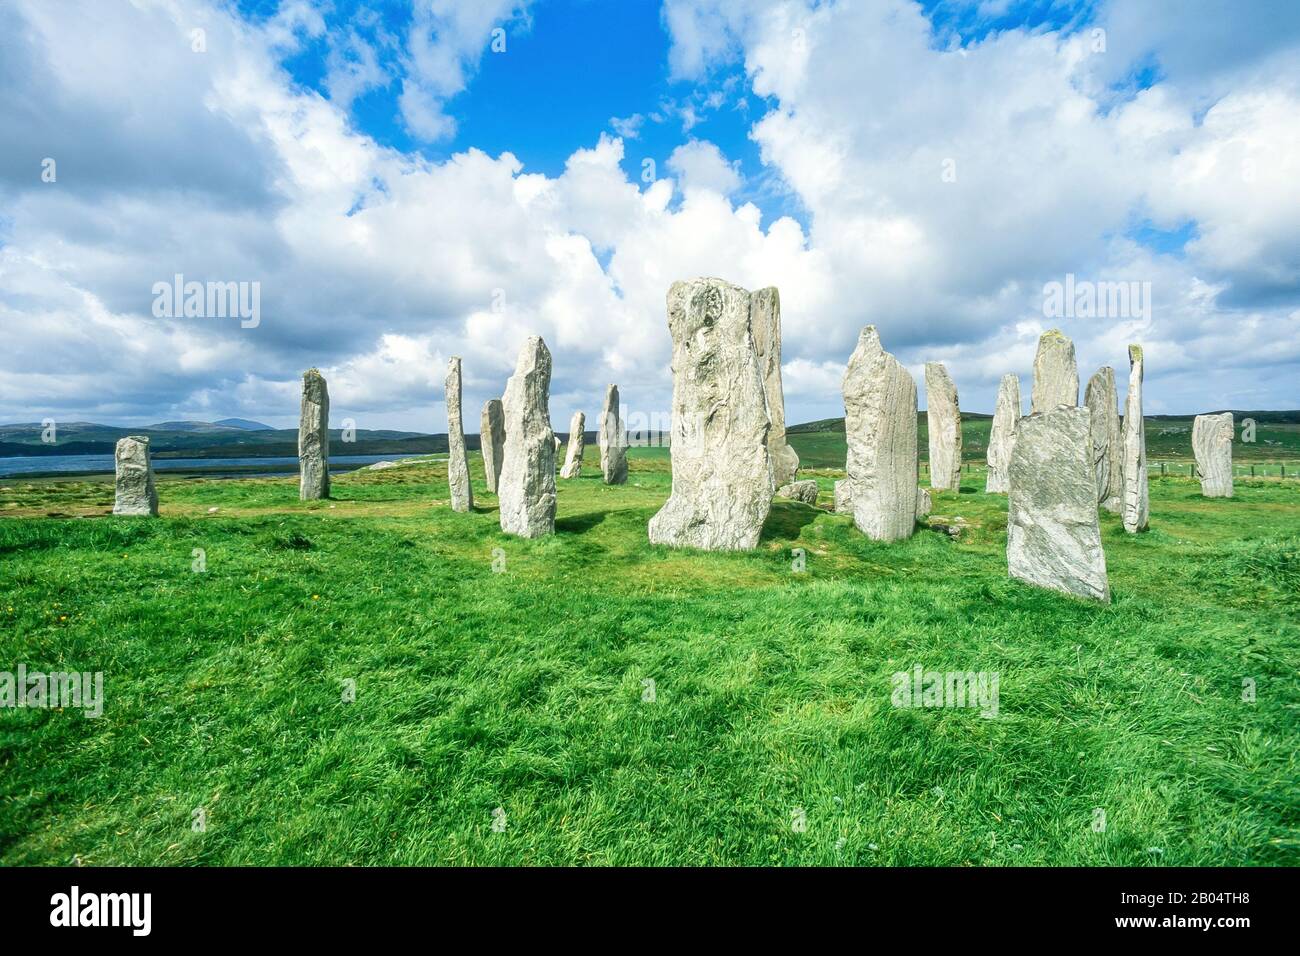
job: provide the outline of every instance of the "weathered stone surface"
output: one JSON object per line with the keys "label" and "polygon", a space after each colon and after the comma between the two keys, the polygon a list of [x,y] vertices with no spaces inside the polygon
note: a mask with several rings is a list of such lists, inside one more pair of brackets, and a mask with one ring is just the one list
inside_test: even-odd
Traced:
{"label": "weathered stone surface", "polygon": [[767,438],[770,425],[764,386],[750,324],[750,293],[719,279],[703,278],[672,284],[667,296],[668,322],[673,341],[673,391],[671,448],[672,490],[669,499],[648,525],[651,543],[714,550],[739,550],[756,548],[775,488]]}
{"label": "weathered stone surface", "polygon": [[918,485],[916,499],[916,518],[919,520],[928,516],[933,511],[932,499],[929,490]]}
{"label": "weathered stone surface", "polygon": [[452,510],[459,512],[467,512],[473,510],[473,497],[463,427],[462,404],[462,359],[453,356],[449,361],[445,382],[445,399],[448,417],[448,477]]}
{"label": "weathered stone surface", "polygon": [[781,329],[779,292],[774,286],[752,292],[750,303],[751,328],[763,378],[771,427],[768,434],[768,446],[773,465],[774,479],[778,486],[785,485],[793,481],[799,462],[797,454],[786,441],[784,403],[781,373]]}
{"label": "weathered stone surface", "polygon": [[917,390],[913,378],[893,356],[883,350],[875,326],[864,327],[849,362],[842,382],[847,448],[846,470],[851,492],[855,527],[874,540],[893,541],[910,537],[915,529],[918,463],[917,440]]}
{"label": "weathered stone surface", "polygon": [[493,494],[497,492],[505,439],[504,416],[502,404],[499,399],[491,399],[484,403],[481,415],[480,445],[484,463],[487,490]]}
{"label": "weathered stone surface", "polygon": [[1009,489],[1009,477],[1010,465],[1015,438],[1015,429],[1022,412],[1019,378],[1013,374],[1005,374],[1001,380],[987,448],[987,464],[986,493],[1007,493]]}
{"label": "weathered stone surface", "polygon": [[1199,415],[1195,417],[1192,438],[1195,458],[1201,481],[1202,493],[1205,497],[1233,497],[1234,491],[1232,459],[1232,444],[1234,432],[1234,420],[1231,411],[1212,415]]}
{"label": "weathered stone surface", "polygon": [[1033,414],[1052,411],[1059,405],[1078,406],[1079,380],[1073,341],[1059,330],[1053,329],[1041,334],[1034,363],[1031,405]]}
{"label": "weathered stone surface", "polygon": [[1136,533],[1146,529],[1149,521],[1149,494],[1142,395],[1144,371],[1143,351],[1140,345],[1129,345],[1130,373],[1122,432],[1122,473],[1123,485],[1122,506],[1123,526],[1127,532]]}
{"label": "weathered stone surface", "polygon": [[848,478],[834,481],[834,513],[853,515],[852,495],[852,485]]}
{"label": "weathered stone surface", "polygon": [[561,440],[560,440],[557,435],[554,439],[554,449],[557,454],[562,444]]}
{"label": "weathered stone surface", "polygon": [[298,451],[300,466],[300,500],[315,500],[328,498],[330,494],[328,421],[329,417],[329,400],[326,382],[317,369],[313,368],[303,374]]}
{"label": "weathered stone surface", "polygon": [[158,516],[158,500],[154,483],[150,452],[150,439],[145,436],[130,436],[118,440],[115,449],[115,500],[113,510],[113,515]]}
{"label": "weathered stone surface", "polygon": [[962,431],[957,389],[942,363],[925,363],[930,484],[934,490],[959,489],[960,485],[962,442]]}
{"label": "weathered stone surface", "polygon": [[1012,458],[1008,518],[1007,560],[1010,575],[1034,585],[1106,603],[1110,600],[1105,558],[1101,543],[1092,455],[1090,413],[1086,407],[1059,407],[1020,419]]}
{"label": "weathered stone surface", "polygon": [[776,496],[799,501],[811,505],[816,505],[818,490],[817,481],[810,479],[805,479],[786,484],[776,490]]}
{"label": "weathered stone surface", "polygon": [[500,525],[504,532],[528,538],[554,533],[556,506],[555,461],[556,441],[549,417],[549,387],[552,369],[551,354],[540,336],[530,336],[521,349],[515,371],[509,380],[502,400],[505,428],[502,465],[498,485]]}
{"label": "weathered stone surface", "polygon": [[620,395],[616,385],[610,384],[607,388],[607,392],[599,422],[598,441],[603,481],[607,484],[624,484],[627,479],[627,466],[626,455],[627,441],[620,410]]}
{"label": "weathered stone surface", "polygon": [[1085,403],[1091,412],[1092,452],[1099,503],[1112,513],[1120,512],[1122,495],[1122,438],[1116,386],[1113,368],[1105,365],[1090,378],[1085,391]]}
{"label": "weathered stone surface", "polygon": [[575,413],[571,421],[567,453],[565,462],[561,470],[561,477],[567,479],[580,478],[585,447],[585,413],[580,411]]}

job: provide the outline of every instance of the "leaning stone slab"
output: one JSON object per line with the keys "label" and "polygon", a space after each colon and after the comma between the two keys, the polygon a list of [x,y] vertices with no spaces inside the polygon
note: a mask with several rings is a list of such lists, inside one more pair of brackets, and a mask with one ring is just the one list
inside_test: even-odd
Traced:
{"label": "leaning stone slab", "polygon": [[1113,367],[1104,366],[1090,378],[1085,391],[1085,403],[1091,412],[1092,452],[1099,503],[1113,514],[1121,511],[1122,485],[1122,437]]}
{"label": "leaning stone slab", "polygon": [[930,481],[931,487],[936,490],[959,489],[962,451],[962,431],[957,388],[942,363],[925,363]]}
{"label": "leaning stone slab", "polygon": [[1192,437],[1193,447],[1203,495],[1210,498],[1233,497],[1234,492],[1232,458],[1232,444],[1234,432],[1234,420],[1231,411],[1213,415],[1199,415],[1195,417]]}
{"label": "leaning stone slab", "polygon": [[303,378],[298,445],[300,468],[300,500],[316,500],[328,498],[330,493],[328,420],[329,416],[329,400],[326,382],[317,369],[313,368],[304,373]]}
{"label": "leaning stone slab", "polygon": [[771,427],[768,434],[768,446],[772,459],[775,482],[780,486],[792,483],[800,460],[786,439],[783,389],[781,375],[781,329],[779,292],[774,286],[752,292],[750,303],[751,328],[763,377]]}
{"label": "leaning stone slab", "polygon": [[987,449],[986,493],[1005,493],[1009,491],[1009,478],[1010,464],[1015,438],[1015,429],[1022,412],[1019,379],[1015,374],[1007,374],[1001,379]]}
{"label": "leaning stone slab", "polygon": [[555,437],[549,420],[549,387],[552,369],[551,354],[540,336],[530,336],[521,349],[515,371],[509,380],[502,401],[505,424],[505,438],[502,466],[498,484],[501,531],[527,538],[537,537],[554,533],[556,509],[555,460]]}
{"label": "leaning stone slab", "polygon": [[487,490],[494,495],[497,491],[505,438],[504,415],[501,400],[491,399],[484,403],[481,415],[480,445],[484,464]]}
{"label": "leaning stone slab", "polygon": [[566,459],[561,471],[561,477],[567,479],[580,478],[585,447],[585,413],[580,411],[575,413],[571,420],[569,441]]}
{"label": "leaning stone slab", "polygon": [[150,457],[150,439],[146,436],[129,436],[118,440],[115,449],[115,500],[113,510],[113,515],[144,516],[158,516],[158,503]]}
{"label": "leaning stone slab", "polygon": [[927,517],[932,511],[932,499],[929,490],[923,487],[918,486],[916,500],[916,516],[917,520]]}
{"label": "leaning stone slab", "polygon": [[605,484],[624,484],[627,479],[627,463],[626,458],[627,442],[620,411],[620,395],[616,385],[610,384],[607,388],[607,392],[599,422],[598,437],[602,475]]}
{"label": "leaning stone slab", "polygon": [[1041,334],[1033,367],[1032,404],[1032,413],[1050,412],[1059,405],[1078,406],[1079,381],[1074,343],[1058,329],[1053,329]]}
{"label": "leaning stone slab", "polygon": [[1086,407],[1059,407],[1020,419],[1012,459],[1008,514],[1007,562],[1010,576],[1030,584],[1105,603],[1110,601],[1105,559],[1101,543],[1092,455],[1090,413]]}
{"label": "leaning stone slab", "polygon": [[756,548],[775,488],[767,438],[770,424],[764,386],[750,321],[750,293],[720,279],[702,278],[673,283],[667,295],[668,322],[673,341],[673,382],[671,447],[672,491],[667,503],[648,523],[651,543],[711,550],[746,550]]}
{"label": "leaning stone slab", "polygon": [[818,497],[818,488],[816,480],[804,479],[787,484],[777,489],[775,496],[799,501],[811,505],[815,505]]}
{"label": "leaning stone slab", "polygon": [[1122,433],[1122,474],[1123,480],[1122,513],[1124,530],[1130,533],[1137,533],[1147,528],[1149,519],[1149,492],[1142,393],[1143,389],[1144,365],[1143,351],[1140,345],[1129,345],[1130,374]]}
{"label": "leaning stone slab", "polygon": [[445,395],[448,417],[448,477],[452,510],[459,512],[467,512],[473,510],[473,497],[463,427],[462,404],[462,359],[453,356],[449,362],[445,383]]}
{"label": "leaning stone slab", "polygon": [[847,447],[847,479],[850,483],[855,527],[874,540],[893,541],[909,538],[915,530],[918,462],[917,439],[917,388],[910,374],[893,356],[883,350],[876,328],[870,325],[861,330],[858,344],[849,360],[842,384]]}

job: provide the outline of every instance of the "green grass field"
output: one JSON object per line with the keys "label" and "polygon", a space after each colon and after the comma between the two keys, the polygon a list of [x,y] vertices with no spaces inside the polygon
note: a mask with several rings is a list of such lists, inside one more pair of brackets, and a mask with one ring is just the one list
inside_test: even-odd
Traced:
{"label": "green grass field", "polygon": [[[0,862],[7,864],[437,864],[1271,865],[1300,863],[1300,481],[1239,478],[1235,500],[1204,500],[1188,478],[1153,479],[1151,531],[1129,537],[1109,513],[1101,518],[1114,602],[1103,608],[1030,588],[1006,578],[1006,499],[985,495],[978,467],[957,494],[936,494],[932,523],[966,525],[958,538],[925,527],[904,544],[876,545],[831,512],[778,499],[755,553],[683,553],[647,544],[646,524],[670,490],[666,452],[636,449],[627,486],[604,487],[589,454],[587,477],[561,481],[557,535],[529,542],[502,535],[475,455],[477,512],[450,511],[444,465],[433,463],[337,477],[332,502],[299,503],[295,479],[161,480],[162,520],[110,518],[112,486],[101,481],[0,482],[0,669],[103,671],[104,716],[36,709],[0,709]],[[986,720],[974,709],[904,709],[891,706],[891,674],[913,668],[999,673],[999,715]],[[842,461],[826,438],[813,465],[825,506]]]}

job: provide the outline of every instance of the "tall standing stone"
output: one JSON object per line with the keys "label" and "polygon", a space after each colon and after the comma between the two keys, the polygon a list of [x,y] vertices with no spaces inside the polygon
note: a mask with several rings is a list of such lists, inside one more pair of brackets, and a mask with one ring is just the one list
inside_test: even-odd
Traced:
{"label": "tall standing stone", "polygon": [[603,480],[605,484],[624,484],[627,479],[626,447],[627,443],[620,412],[620,397],[617,385],[611,384],[607,388],[607,392],[599,422],[598,442]]}
{"label": "tall standing stone", "polygon": [[1041,334],[1033,367],[1032,404],[1032,413],[1050,412],[1059,405],[1078,406],[1079,380],[1074,343],[1059,330],[1053,329]]}
{"label": "tall standing stone", "polygon": [[1142,397],[1144,370],[1143,349],[1138,345],[1129,345],[1130,375],[1122,429],[1123,525],[1126,532],[1135,533],[1147,529],[1149,517],[1149,494]]}
{"label": "tall standing stone", "polygon": [[930,362],[925,365],[930,483],[934,490],[959,489],[962,458],[962,431],[957,388],[942,363]]}
{"label": "tall standing stone", "polygon": [[849,361],[842,386],[846,414],[847,472],[855,526],[874,541],[897,541],[911,536],[915,528],[917,508],[917,390],[913,378],[893,356],[883,350],[875,326],[866,326],[861,332],[858,344]]}
{"label": "tall standing stone", "polygon": [[459,512],[470,512],[473,508],[473,497],[463,427],[462,402],[462,359],[454,356],[449,361],[445,382],[445,400],[448,417],[448,477],[452,510]]}
{"label": "tall standing stone", "polygon": [[567,479],[580,478],[585,448],[585,413],[580,411],[575,413],[571,421],[570,434],[566,459],[561,471],[561,477]]}
{"label": "tall standing stone", "polygon": [[1059,407],[1020,419],[1012,455],[1008,516],[1007,556],[1009,575],[1032,584],[1109,604],[1110,596],[1104,554],[1101,543],[1092,455],[1090,412],[1086,407]]}
{"label": "tall standing stone", "polygon": [[770,423],[761,369],[750,323],[750,293],[717,278],[674,282],[667,295],[668,322],[673,341],[673,390],[671,451],[672,489],[668,501],[648,523],[651,543],[714,550],[742,550],[756,548],[776,488],[767,441]]}
{"label": "tall standing stone", "polygon": [[494,495],[497,491],[505,438],[504,415],[501,400],[491,399],[484,403],[481,415],[480,445],[483,458],[487,490]]}
{"label": "tall standing stone", "polygon": [[329,417],[329,399],[326,381],[317,369],[313,368],[304,373],[303,378],[298,445],[300,468],[300,500],[315,500],[328,498],[330,494],[328,421]]}
{"label": "tall standing stone", "polygon": [[150,439],[146,436],[130,436],[118,440],[115,449],[115,500],[113,510],[113,515],[158,516],[158,503],[150,457]]}
{"label": "tall standing stone", "polygon": [[555,438],[549,418],[549,387],[552,369],[551,354],[540,336],[530,336],[520,351],[515,372],[509,380],[502,400],[505,423],[505,441],[498,490],[501,530],[527,539],[554,533],[556,509],[555,460]]}
{"label": "tall standing stone", "polygon": [[1232,444],[1234,432],[1234,420],[1231,411],[1212,415],[1197,415],[1194,420],[1192,439],[1195,458],[1201,481],[1202,493],[1205,497],[1233,497],[1234,491],[1232,457]]}
{"label": "tall standing stone", "polygon": [[781,329],[779,292],[774,286],[752,292],[750,302],[751,328],[763,378],[771,426],[768,435],[768,447],[772,460],[775,483],[780,487],[792,482],[799,466],[798,455],[787,442],[781,369]]}
{"label": "tall standing stone", "polygon": [[1008,373],[1001,378],[987,449],[986,493],[1007,493],[1009,489],[1010,464],[1015,440],[1015,430],[1022,413],[1019,378],[1014,374]]}
{"label": "tall standing stone", "polygon": [[1122,438],[1114,371],[1110,366],[1100,368],[1090,379],[1085,390],[1085,403],[1091,412],[1092,452],[1099,503],[1113,514],[1121,511],[1122,489]]}

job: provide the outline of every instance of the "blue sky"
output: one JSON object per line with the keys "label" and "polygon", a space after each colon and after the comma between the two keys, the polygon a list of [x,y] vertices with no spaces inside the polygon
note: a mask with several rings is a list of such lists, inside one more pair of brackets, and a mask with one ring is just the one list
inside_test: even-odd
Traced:
{"label": "blue sky", "polygon": [[[1043,288],[1061,280],[1150,283],[1149,311],[1061,322],[1077,346],[1082,375],[1108,363],[1123,382],[1129,341],[1145,344],[1150,411],[1300,407],[1300,5],[1291,2],[1135,4],[1095,0],[616,0],[147,0],[119,7],[88,0],[12,0],[0,9],[0,313],[9,346],[0,357],[0,420],[85,419],[115,423],[244,417],[291,425],[302,368],[325,369],[338,411],[364,426],[440,430],[443,368],[459,354],[471,405],[500,394],[523,338],[541,333],[555,353],[552,419],[594,410],[608,381],[647,415],[666,411],[672,386],[663,296],[673,279],[714,274],[750,288],[776,284],[782,293],[787,420],[794,422],[841,415],[840,378],[861,326],[870,323],[918,379],[925,361],[945,361],[969,410],[990,411],[1003,372],[1028,376],[1038,335],[1048,326]],[[257,326],[154,315],[149,290],[180,271],[199,280],[259,283],[263,315]],[[44,160],[58,159],[58,182],[40,179]],[[207,45],[196,54],[190,33],[201,24]]]}

